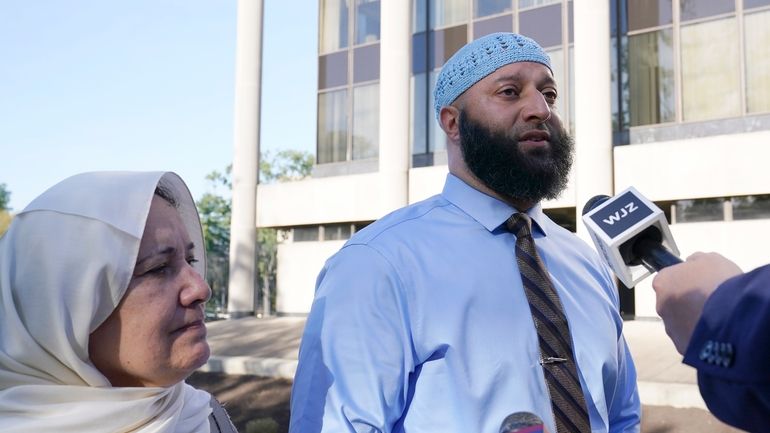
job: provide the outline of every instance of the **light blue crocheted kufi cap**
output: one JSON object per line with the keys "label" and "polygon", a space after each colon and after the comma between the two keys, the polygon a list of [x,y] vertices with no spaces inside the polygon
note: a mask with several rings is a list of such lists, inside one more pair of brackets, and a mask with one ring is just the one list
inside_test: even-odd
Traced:
{"label": "light blue crocheted kufi cap", "polygon": [[550,60],[547,54],[534,40],[518,34],[510,33],[494,33],[473,41],[460,49],[446,62],[439,75],[434,90],[434,106],[436,118],[438,119],[441,108],[449,105],[466,90],[482,79],[501,67],[512,63],[523,62],[533,62],[540,63],[551,69]]}

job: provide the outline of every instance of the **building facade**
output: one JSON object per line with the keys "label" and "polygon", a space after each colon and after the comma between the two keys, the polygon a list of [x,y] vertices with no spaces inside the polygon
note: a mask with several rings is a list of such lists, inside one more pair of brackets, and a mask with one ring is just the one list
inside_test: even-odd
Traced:
{"label": "building facade", "polygon": [[[282,228],[283,237],[278,249],[277,314],[306,315],[312,303],[315,279],[324,262],[357,230],[393,210],[440,192],[447,173],[446,140],[433,115],[432,89],[441,66],[460,47],[471,40],[496,31],[514,31],[534,38],[549,52],[561,94],[557,109],[576,139],[576,160],[568,187],[558,199],[543,203],[547,214],[591,243],[579,217],[585,202],[595,194],[614,194],[632,185],[664,210],[683,257],[697,250],[718,251],[737,261],[746,270],[770,261],[763,247],[770,239],[770,0],[319,0],[317,125],[316,162],[311,178],[300,181],[257,186],[256,226]],[[648,278],[633,289],[620,288],[623,311],[631,316],[655,317],[654,296]]]}

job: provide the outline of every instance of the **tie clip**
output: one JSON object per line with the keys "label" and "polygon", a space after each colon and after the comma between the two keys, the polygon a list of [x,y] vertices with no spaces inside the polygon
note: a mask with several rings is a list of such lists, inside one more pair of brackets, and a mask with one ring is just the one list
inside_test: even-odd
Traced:
{"label": "tie clip", "polygon": [[567,362],[567,358],[555,357],[547,357],[540,360],[540,364],[542,365],[560,363]]}

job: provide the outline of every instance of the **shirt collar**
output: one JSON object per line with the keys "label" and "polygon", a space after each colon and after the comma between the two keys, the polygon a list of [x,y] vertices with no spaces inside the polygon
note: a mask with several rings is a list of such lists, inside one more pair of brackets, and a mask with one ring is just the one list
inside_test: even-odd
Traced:
{"label": "shirt collar", "polygon": [[[505,223],[510,216],[520,211],[500,200],[475,189],[449,172],[447,176],[442,195],[449,201],[482,225],[489,231],[492,232]],[[533,230],[547,236],[545,225],[546,217],[542,210],[541,204],[537,203],[526,212],[533,221]]]}

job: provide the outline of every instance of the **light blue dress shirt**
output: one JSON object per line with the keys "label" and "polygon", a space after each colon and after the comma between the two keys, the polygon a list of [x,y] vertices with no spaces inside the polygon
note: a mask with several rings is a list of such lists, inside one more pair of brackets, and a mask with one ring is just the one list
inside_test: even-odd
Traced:
{"label": "light blue dress shirt", "polygon": [[[515,255],[515,236],[505,230],[504,223],[516,210],[505,203],[480,192],[449,174],[442,194],[393,212],[357,233],[326,263],[318,278],[314,302],[304,332],[292,394],[290,433],[345,432],[418,432],[497,433],[504,418],[513,412],[528,411],[540,416],[551,431],[556,433],[548,390],[539,361],[538,340],[522,285]],[[568,318],[593,432],[639,432],[640,410],[634,365],[623,337],[616,290],[608,270],[588,245],[549,219],[538,205],[529,210],[537,249],[549,271]]]}

